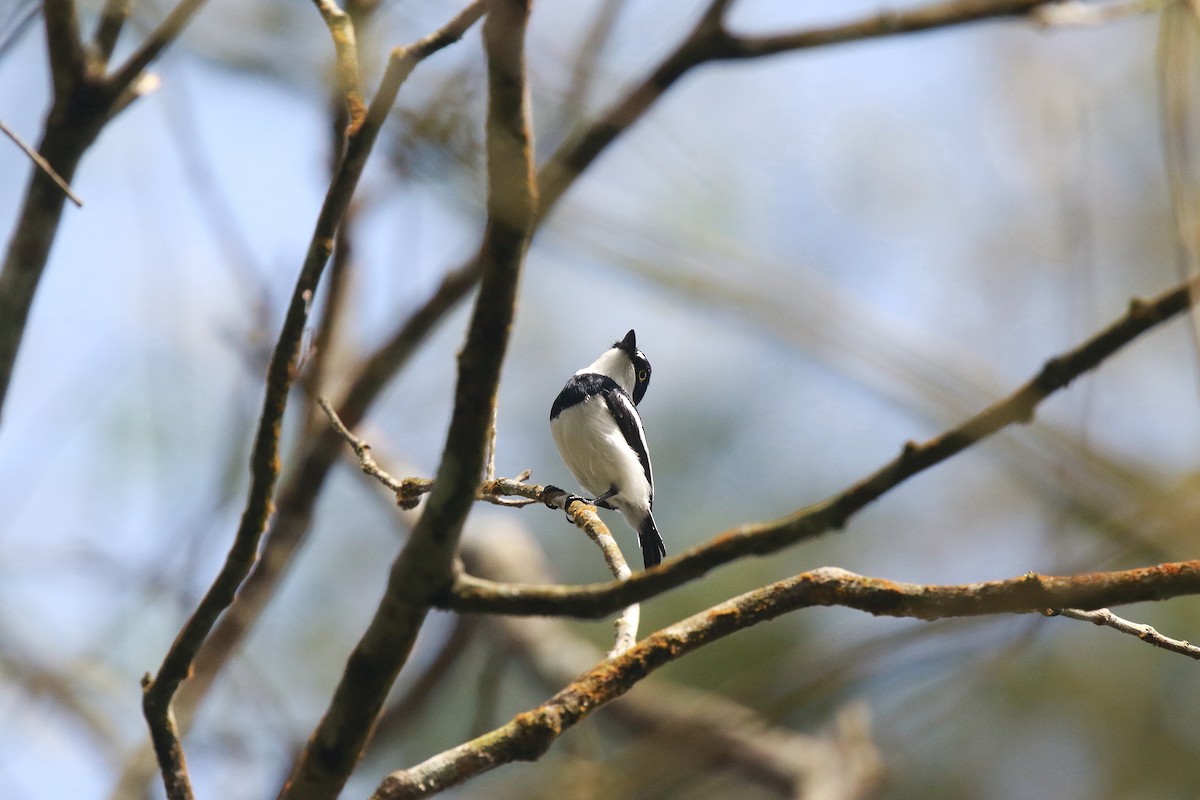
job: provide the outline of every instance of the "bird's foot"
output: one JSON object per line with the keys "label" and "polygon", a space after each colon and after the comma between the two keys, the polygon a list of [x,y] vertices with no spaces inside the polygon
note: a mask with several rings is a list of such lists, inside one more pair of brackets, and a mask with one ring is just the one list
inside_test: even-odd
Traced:
{"label": "bird's foot", "polygon": [[577,501],[586,504],[594,504],[594,501],[575,494],[567,492],[554,485],[547,485],[543,493],[544,501],[549,508],[560,508],[565,512],[569,522],[574,523],[574,516],[567,511],[572,502]]}

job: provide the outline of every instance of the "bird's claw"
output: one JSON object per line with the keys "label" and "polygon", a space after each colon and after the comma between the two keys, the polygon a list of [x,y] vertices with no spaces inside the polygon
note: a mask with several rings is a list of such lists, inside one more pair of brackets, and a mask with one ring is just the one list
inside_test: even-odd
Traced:
{"label": "bird's claw", "polygon": [[567,511],[572,502],[577,501],[590,505],[596,502],[575,494],[567,492],[554,485],[547,485],[543,493],[543,501],[549,508],[561,508],[566,514],[568,521],[574,523],[575,519],[573,515]]}
{"label": "bird's claw", "polygon": [[562,507],[566,515],[569,522],[574,523],[576,517],[567,510],[570,506],[572,502],[577,501],[586,505],[591,505],[594,503],[588,499],[572,493],[567,493],[563,501]]}

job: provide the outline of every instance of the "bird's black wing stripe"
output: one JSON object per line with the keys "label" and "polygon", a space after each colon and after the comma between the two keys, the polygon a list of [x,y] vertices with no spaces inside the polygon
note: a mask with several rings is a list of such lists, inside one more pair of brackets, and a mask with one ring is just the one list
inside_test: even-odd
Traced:
{"label": "bird's black wing stripe", "polygon": [[646,478],[650,486],[651,498],[653,495],[653,481],[651,465],[639,415],[631,399],[619,386],[614,381],[612,386],[604,389],[602,393],[609,410],[628,444],[636,453],[642,466]]}
{"label": "bird's black wing stripe", "polygon": [[585,401],[588,397],[599,393],[611,387],[620,388],[611,378],[597,373],[584,373],[586,374],[572,376],[564,386],[552,406],[550,418],[555,419],[567,408]]}

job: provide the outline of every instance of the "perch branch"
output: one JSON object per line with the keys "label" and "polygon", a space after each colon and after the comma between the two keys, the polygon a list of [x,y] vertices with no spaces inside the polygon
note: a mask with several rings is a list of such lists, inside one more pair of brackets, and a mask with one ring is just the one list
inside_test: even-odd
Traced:
{"label": "perch branch", "polygon": [[907,442],[898,456],[855,485],[834,496],[775,521],[741,525],[662,563],[659,567],[634,575],[629,581],[573,587],[508,586],[501,593],[494,583],[460,574],[451,590],[438,599],[442,607],[464,611],[528,614],[564,614],[597,618],[682,584],[743,556],[766,554],[844,526],[851,516],[892,488],[1012,424],[1030,422],[1039,403],[1081,375],[1095,368],[1131,341],[1190,307],[1200,278],[1194,278],[1149,300],[1133,299],[1124,315],[1077,347],[1047,361],[1038,373],[1014,392],[955,427],[923,443]]}

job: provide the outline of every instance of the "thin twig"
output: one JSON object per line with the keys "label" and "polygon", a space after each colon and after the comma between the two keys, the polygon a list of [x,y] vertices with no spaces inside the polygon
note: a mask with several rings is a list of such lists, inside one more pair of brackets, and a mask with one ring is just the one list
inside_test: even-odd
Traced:
{"label": "thin twig", "polygon": [[1184,655],[1196,660],[1200,660],[1200,648],[1186,641],[1174,639],[1161,634],[1153,627],[1147,624],[1135,623],[1115,615],[1107,607],[1089,611],[1073,608],[1064,608],[1047,612],[1048,616],[1061,616],[1083,621],[1087,621],[1097,625],[1110,627],[1120,632],[1134,636],[1151,645],[1176,653]]}
{"label": "thin twig", "polygon": [[656,632],[616,658],[605,661],[537,707],[520,714],[504,726],[409,769],[387,775],[371,800],[408,800],[426,797],[508,762],[539,759],[562,733],[612,700],[624,694],[650,673],[711,642],[790,612],[814,606],[844,606],[877,615],[931,620],[951,617],[1041,612],[1048,608],[1080,607],[1087,608],[1200,594],[1200,560],[1125,571],[1058,577],[1029,574],[1003,581],[948,586],[909,584],[862,576],[832,566],[813,570],[741,595]]}
{"label": "thin twig", "polygon": [[498,404],[494,402],[488,426],[487,437],[487,452],[485,462],[484,480],[489,481],[494,480],[496,472],[495,466],[496,452],[497,428]]}
{"label": "thin twig", "polygon": [[598,618],[694,579],[712,569],[748,555],[764,555],[842,527],[858,511],[904,481],[944,461],[1010,425],[1029,423],[1041,401],[1091,370],[1138,337],[1189,308],[1193,302],[1193,289],[1200,284],[1198,278],[1185,282],[1149,300],[1132,299],[1125,314],[1075,348],[1048,360],[1039,372],[1017,390],[957,426],[923,443],[906,442],[899,455],[853,486],[825,500],[776,521],[741,525],[666,561],[656,570],[637,573],[629,581],[573,587],[506,587],[500,592],[491,583],[463,574],[438,603],[444,607],[463,611],[528,614],[565,614]]}
{"label": "thin twig", "polygon": [[341,421],[329,400],[324,397],[317,397],[318,404],[328,417],[333,428],[351,447],[358,458],[363,472],[377,480],[399,497],[405,492],[405,485],[403,481],[397,480],[379,466],[371,454],[370,445],[352,433]]}
{"label": "thin twig", "polygon": [[48,176],[77,207],[83,207],[83,201],[74,193],[69,185],[57,172],[49,162],[45,160],[38,151],[29,145],[13,130],[0,119],[0,131],[10,138],[33,162],[36,166]]}

